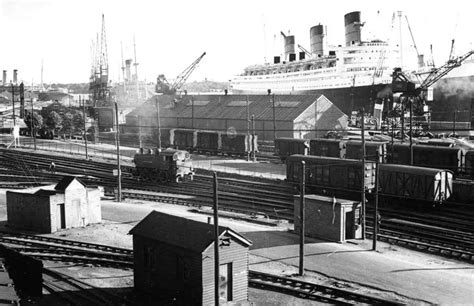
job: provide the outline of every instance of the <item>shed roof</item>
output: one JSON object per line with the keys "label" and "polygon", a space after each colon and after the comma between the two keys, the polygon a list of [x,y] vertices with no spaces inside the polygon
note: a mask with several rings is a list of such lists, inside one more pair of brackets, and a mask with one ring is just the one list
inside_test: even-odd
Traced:
{"label": "shed roof", "polygon": [[76,180],[85,187],[85,184],[74,176],[64,176],[60,182],[55,186],[55,190],[62,191],[63,191],[75,180]]}
{"label": "shed roof", "polygon": [[327,103],[336,108],[328,99],[323,96],[309,95],[275,95],[275,110],[273,108],[273,96],[267,95],[188,95],[183,97],[165,96],[158,96],[154,97],[132,111],[128,116],[156,116],[156,100],[160,104],[160,117],[194,118],[211,119],[247,119],[247,98],[249,102],[249,115],[254,115],[256,120],[273,120],[273,110],[275,113],[275,120],[282,121],[290,121],[294,120],[307,109],[317,101],[320,112],[329,107]]}
{"label": "shed roof", "polygon": [[[155,211],[153,211],[129,231],[129,234],[137,235],[189,250],[200,253],[204,251],[207,247],[213,243],[214,237],[214,225],[185,218],[171,215]],[[253,243],[236,232],[226,227],[219,226],[219,235],[228,234],[245,245],[249,246]]]}

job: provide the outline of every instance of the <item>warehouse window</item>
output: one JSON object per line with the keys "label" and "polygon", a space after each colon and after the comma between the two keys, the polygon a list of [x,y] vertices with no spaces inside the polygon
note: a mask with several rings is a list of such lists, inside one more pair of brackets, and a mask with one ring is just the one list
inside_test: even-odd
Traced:
{"label": "warehouse window", "polygon": [[206,106],[211,101],[205,100],[195,100],[194,102],[190,101],[185,105],[189,106]]}
{"label": "warehouse window", "polygon": [[[235,107],[238,106],[247,106],[247,101],[232,101],[228,103],[227,106]],[[252,102],[253,101],[248,101],[249,106]]]}
{"label": "warehouse window", "polygon": [[275,101],[275,107],[295,107],[299,105],[301,103],[298,101]]}

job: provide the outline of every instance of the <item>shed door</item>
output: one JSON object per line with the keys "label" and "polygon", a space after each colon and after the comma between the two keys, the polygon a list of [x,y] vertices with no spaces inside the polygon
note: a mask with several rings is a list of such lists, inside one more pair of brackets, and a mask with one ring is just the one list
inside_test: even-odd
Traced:
{"label": "shed door", "polygon": [[232,293],[233,288],[232,283],[233,282],[232,277],[232,263],[226,263],[228,264],[224,264],[220,265],[219,272],[220,275],[219,280],[219,288],[220,302],[225,302],[232,301]]}
{"label": "shed door", "polygon": [[66,228],[65,215],[65,207],[64,203],[62,203],[57,205],[57,221],[60,229],[64,229]]}

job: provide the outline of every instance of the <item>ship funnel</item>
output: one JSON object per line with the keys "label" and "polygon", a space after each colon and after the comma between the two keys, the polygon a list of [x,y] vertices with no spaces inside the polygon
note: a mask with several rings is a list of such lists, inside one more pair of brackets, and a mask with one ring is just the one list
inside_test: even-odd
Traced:
{"label": "ship funnel", "polygon": [[424,60],[424,56],[425,55],[421,54],[419,55],[418,56],[418,66],[419,68],[423,68],[425,65]]}
{"label": "ship funnel", "polygon": [[284,38],[284,57],[285,61],[289,61],[290,57],[290,54],[295,53],[295,37],[294,35],[286,36],[282,31],[281,33]]}
{"label": "ship funnel", "polygon": [[346,14],[344,17],[345,23],[345,36],[346,46],[354,45],[355,44],[359,44],[361,41],[361,29],[360,29],[363,25],[360,20],[361,14],[360,10]]}
{"label": "ship funnel", "polygon": [[13,71],[13,83],[16,84],[17,84],[17,79],[18,71],[19,70],[15,69]]}
{"label": "ship funnel", "polygon": [[131,81],[131,67],[132,59],[127,59],[126,61],[125,59],[126,71],[126,80],[124,81]]}
{"label": "ship funnel", "polygon": [[6,85],[7,77],[7,70],[3,70],[3,81],[2,79],[3,82],[4,87]]}
{"label": "ship funnel", "polygon": [[316,57],[320,57],[324,55],[325,43],[325,35],[326,33],[325,28],[323,25],[319,24],[320,25],[313,26],[310,30],[310,36],[311,54]]}

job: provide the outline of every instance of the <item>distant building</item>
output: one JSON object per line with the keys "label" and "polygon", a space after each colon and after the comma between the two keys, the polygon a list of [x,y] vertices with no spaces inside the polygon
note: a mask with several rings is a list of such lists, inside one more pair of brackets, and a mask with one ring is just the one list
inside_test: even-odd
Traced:
{"label": "distant building", "polygon": [[[214,301],[214,225],[153,211],[130,231],[133,236],[134,264],[134,286],[137,291],[168,298],[175,299],[178,304],[191,305],[212,305]],[[251,242],[236,232],[226,227],[219,227],[220,295],[221,303],[236,303],[248,301],[248,250]]]}
{"label": "distant building", "polygon": [[127,115],[126,120],[128,133],[137,133],[140,126],[142,134],[153,134],[157,129],[157,114],[156,103],[160,104],[160,124],[162,129],[179,128],[185,128],[204,129],[225,132],[229,130],[233,130],[239,133],[247,133],[252,115],[254,119],[255,132],[259,140],[273,140],[275,129],[277,137],[309,138],[325,136],[328,131],[346,129],[348,125],[348,117],[328,99],[324,96],[306,95],[275,95],[274,104],[272,95],[186,95],[182,96],[157,96],[143,104]]}
{"label": "distant building", "polygon": [[70,176],[66,176],[52,189],[40,189],[35,192],[7,191],[6,195],[7,203],[7,208],[8,224],[13,227],[36,231],[42,233],[52,233],[61,229],[65,229],[84,226],[95,223],[101,223],[100,189],[96,188],[88,188],[77,178]]}

